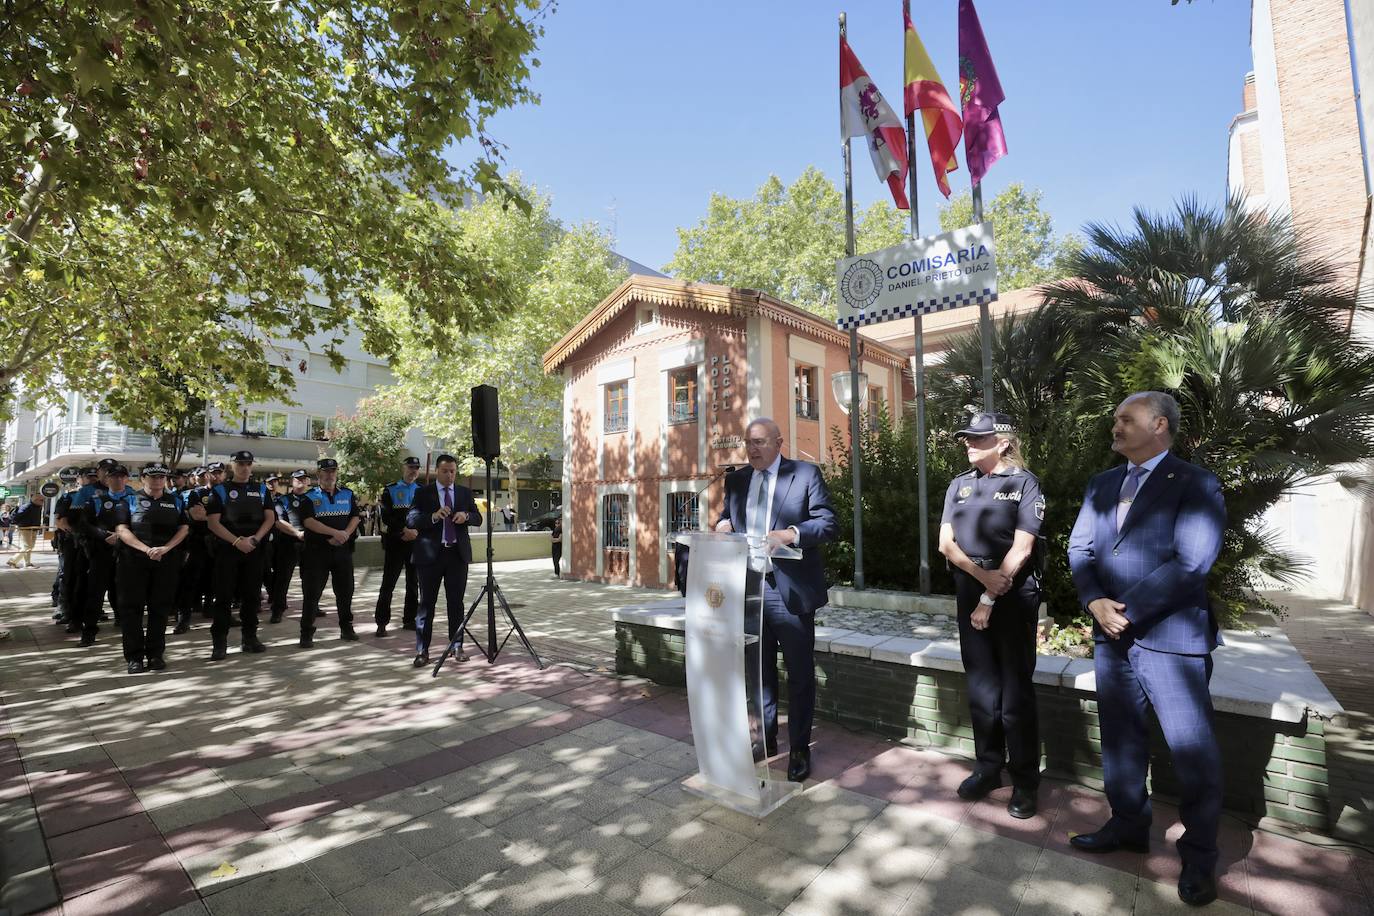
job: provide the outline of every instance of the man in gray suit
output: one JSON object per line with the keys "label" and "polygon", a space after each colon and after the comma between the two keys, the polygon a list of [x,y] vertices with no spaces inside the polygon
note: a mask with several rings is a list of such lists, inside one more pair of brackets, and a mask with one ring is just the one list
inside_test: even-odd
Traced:
{"label": "man in gray suit", "polygon": [[765,742],[768,754],[776,753],[777,715],[777,654],[780,646],[788,672],[789,700],[789,780],[803,782],[810,773],[810,736],[815,703],[814,644],[814,611],[826,603],[828,593],[821,545],[835,538],[837,526],[824,480],[817,466],[781,457],[782,436],[778,425],[769,418],[753,419],[745,433],[750,467],[736,470],[725,477],[725,509],[715,528],[719,532],[744,531],[779,545],[800,547],[804,555],[798,560],[774,559],[765,577],[763,596],[762,646]]}

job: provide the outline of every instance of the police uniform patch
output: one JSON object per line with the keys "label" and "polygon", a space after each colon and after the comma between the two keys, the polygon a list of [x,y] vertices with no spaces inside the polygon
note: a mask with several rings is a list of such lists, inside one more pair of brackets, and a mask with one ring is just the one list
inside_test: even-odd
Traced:
{"label": "police uniform patch", "polygon": [[239,495],[239,491],[235,490],[230,490],[229,495],[230,499],[236,499]]}
{"label": "police uniform patch", "polygon": [[1038,520],[1043,521],[1045,512],[1046,504],[1046,499],[1042,496],[1035,501],[1034,507],[1035,515]]}
{"label": "police uniform patch", "polygon": [[973,491],[971,486],[962,486],[958,492],[958,496],[961,498],[966,498],[971,495]]}
{"label": "police uniform patch", "polygon": [[144,509],[150,508],[152,504],[150,499],[146,498],[140,498],[139,503],[140,507]]}
{"label": "police uniform patch", "polygon": [[113,508],[113,502],[109,501],[105,501],[103,504],[103,508],[108,510]]}

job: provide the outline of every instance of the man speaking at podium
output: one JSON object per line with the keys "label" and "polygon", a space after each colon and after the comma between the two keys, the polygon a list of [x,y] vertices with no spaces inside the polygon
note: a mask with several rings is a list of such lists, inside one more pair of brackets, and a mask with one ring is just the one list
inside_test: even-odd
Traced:
{"label": "man speaking at podium", "polygon": [[715,528],[717,532],[743,531],[776,544],[795,546],[804,553],[798,560],[770,559],[763,588],[762,669],[766,749],[770,756],[776,753],[777,719],[777,654],[780,646],[788,672],[789,700],[789,749],[788,780],[802,783],[810,773],[810,736],[815,704],[814,641],[814,611],[828,601],[821,545],[836,537],[837,523],[821,473],[815,465],[780,457],[782,438],[778,425],[769,418],[756,418],[746,429],[746,447],[750,466],[728,474],[725,479],[725,509]]}

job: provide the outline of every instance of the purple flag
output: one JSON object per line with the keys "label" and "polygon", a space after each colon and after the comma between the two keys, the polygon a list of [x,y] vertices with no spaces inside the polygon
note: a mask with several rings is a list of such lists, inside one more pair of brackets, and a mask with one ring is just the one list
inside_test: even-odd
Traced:
{"label": "purple flag", "polygon": [[977,186],[991,165],[1008,152],[998,110],[1005,97],[988,49],[977,13],[971,0],[960,0],[958,13],[960,94],[963,117],[965,152],[972,184]]}

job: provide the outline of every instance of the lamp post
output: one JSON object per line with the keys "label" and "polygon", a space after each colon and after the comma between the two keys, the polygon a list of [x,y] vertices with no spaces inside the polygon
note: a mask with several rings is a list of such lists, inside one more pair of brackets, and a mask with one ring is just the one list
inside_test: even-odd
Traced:
{"label": "lamp post", "polygon": [[843,413],[850,416],[851,444],[851,462],[853,466],[853,501],[855,566],[854,573],[855,588],[864,589],[862,554],[862,508],[861,451],[859,447],[860,420],[867,403],[868,375],[858,370],[857,352],[851,351],[850,370],[833,373],[831,381],[833,394]]}
{"label": "lamp post", "polygon": [[425,477],[426,483],[432,482],[430,474],[431,461],[433,453],[440,448],[444,440],[440,437],[433,435],[424,435],[423,440],[426,450],[426,454]]}

